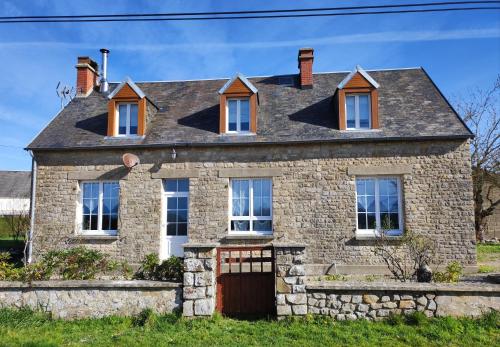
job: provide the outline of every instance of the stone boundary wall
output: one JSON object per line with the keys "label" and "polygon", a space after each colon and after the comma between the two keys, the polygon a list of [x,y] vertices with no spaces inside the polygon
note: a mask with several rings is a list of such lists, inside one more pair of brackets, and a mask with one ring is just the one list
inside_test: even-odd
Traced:
{"label": "stone boundary wall", "polygon": [[[406,284],[370,283],[318,283],[307,285],[303,300],[307,300],[307,313],[330,316],[337,320],[349,320],[362,319],[375,320],[385,318],[392,314],[409,314],[416,311],[423,312],[427,317],[456,316],[454,317],[465,316],[477,317],[491,310],[500,311],[500,285],[460,284],[432,284],[410,283]],[[298,313],[294,312],[294,316],[306,313]]]}
{"label": "stone boundary wall", "polygon": [[40,281],[29,284],[18,282],[0,282],[0,308],[15,308],[28,307],[34,310],[40,310],[51,313],[54,318],[70,319],[85,318],[95,318],[113,315],[124,316],[135,315],[148,308],[158,313],[169,313],[182,308],[182,289],[180,283],[148,281]]}

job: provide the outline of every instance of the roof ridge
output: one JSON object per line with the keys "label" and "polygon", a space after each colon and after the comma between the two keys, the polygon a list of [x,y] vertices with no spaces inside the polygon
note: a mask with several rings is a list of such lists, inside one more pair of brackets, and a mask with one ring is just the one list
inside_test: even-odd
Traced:
{"label": "roof ridge", "polygon": [[[173,80],[167,80],[135,81],[136,84],[145,83],[169,83],[186,82],[209,81],[216,81],[229,80],[233,77],[220,77],[216,78],[205,78],[195,79]],[[368,72],[389,71],[419,70],[423,67],[419,66],[417,67],[388,68],[380,69],[363,69]],[[247,79],[262,78],[276,77],[287,76],[293,76],[298,75],[298,71],[297,73],[290,73],[270,75],[264,75],[246,76]],[[313,75],[328,74],[350,73],[353,70],[339,70],[337,71],[331,71],[313,72]],[[113,81],[109,84],[120,84],[121,82],[117,81]]]}

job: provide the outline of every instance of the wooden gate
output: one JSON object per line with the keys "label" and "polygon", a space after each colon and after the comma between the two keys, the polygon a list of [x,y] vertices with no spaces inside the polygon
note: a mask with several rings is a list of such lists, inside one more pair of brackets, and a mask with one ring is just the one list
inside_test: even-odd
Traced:
{"label": "wooden gate", "polygon": [[231,248],[219,248],[217,252],[217,310],[223,314],[228,316],[243,317],[251,317],[275,315],[275,287],[274,256],[273,249],[269,247],[233,247]]}

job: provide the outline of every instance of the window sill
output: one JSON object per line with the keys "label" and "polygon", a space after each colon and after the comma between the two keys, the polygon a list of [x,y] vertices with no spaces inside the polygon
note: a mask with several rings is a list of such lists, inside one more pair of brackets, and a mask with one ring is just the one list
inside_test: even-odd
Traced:
{"label": "window sill", "polygon": [[274,236],[271,234],[230,234],[225,237],[226,240],[273,240]]}
{"label": "window sill", "polygon": [[[374,240],[381,239],[380,234],[373,232],[362,232],[356,231],[356,234],[355,239],[358,240]],[[402,231],[401,234],[397,235],[385,235],[385,239],[388,240],[400,240],[403,236]]]}
{"label": "window sill", "polygon": [[355,133],[360,132],[358,133],[366,132],[379,132],[382,130],[380,129],[364,128],[362,129],[345,129],[340,131],[343,132]]}
{"label": "window sill", "polygon": [[256,133],[248,132],[228,132],[220,134],[223,136],[230,136],[234,137],[243,136],[256,136]]}
{"label": "window sill", "polygon": [[70,238],[80,240],[96,240],[111,241],[115,241],[119,239],[119,235],[113,235],[95,234],[76,234],[78,235],[74,235]]}
{"label": "window sill", "polygon": [[144,139],[145,137],[145,135],[118,135],[116,136],[106,136],[105,135],[104,140],[112,140],[129,139]]}

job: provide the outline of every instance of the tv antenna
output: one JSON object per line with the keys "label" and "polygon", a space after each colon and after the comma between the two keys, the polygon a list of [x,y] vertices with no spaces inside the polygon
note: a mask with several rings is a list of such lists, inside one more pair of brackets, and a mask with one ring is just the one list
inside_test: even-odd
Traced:
{"label": "tv antenna", "polygon": [[74,87],[70,87],[66,85],[62,86],[60,81],[57,85],[56,88],[56,93],[60,100],[61,109],[70,102],[73,98],[75,94],[75,90]]}

